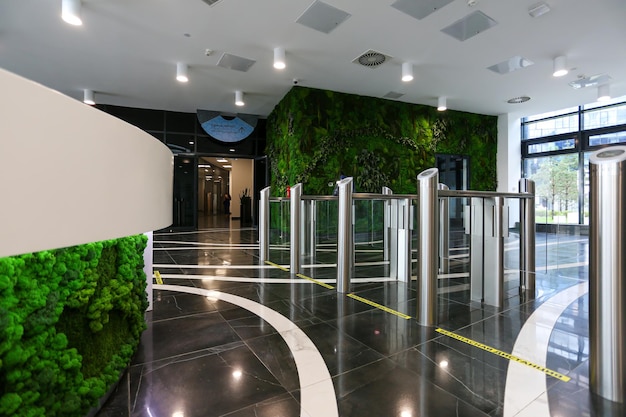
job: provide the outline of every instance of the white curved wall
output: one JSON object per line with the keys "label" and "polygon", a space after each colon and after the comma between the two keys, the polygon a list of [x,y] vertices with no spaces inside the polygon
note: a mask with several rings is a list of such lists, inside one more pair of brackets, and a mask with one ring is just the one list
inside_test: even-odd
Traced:
{"label": "white curved wall", "polygon": [[166,227],[172,223],[173,156],[167,147],[153,137],[137,128],[107,114],[43,86],[0,69],[0,257],[62,247],[137,234]]}

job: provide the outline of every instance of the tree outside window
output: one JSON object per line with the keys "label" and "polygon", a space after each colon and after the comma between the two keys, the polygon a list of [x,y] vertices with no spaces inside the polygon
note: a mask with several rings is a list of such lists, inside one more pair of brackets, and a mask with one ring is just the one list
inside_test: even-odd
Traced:
{"label": "tree outside window", "polygon": [[566,154],[555,156],[530,159],[526,160],[528,177],[536,182],[536,222],[541,223],[578,223],[578,154]]}

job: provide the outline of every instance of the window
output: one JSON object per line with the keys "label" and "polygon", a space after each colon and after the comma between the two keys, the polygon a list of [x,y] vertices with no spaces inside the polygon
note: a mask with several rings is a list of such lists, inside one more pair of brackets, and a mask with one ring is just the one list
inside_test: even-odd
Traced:
{"label": "window", "polygon": [[583,113],[583,126],[585,130],[595,129],[598,128],[626,124],[626,104],[622,104],[620,105],[610,106],[592,110],[588,110]]}
{"label": "window", "polygon": [[528,154],[535,154],[561,150],[574,149],[576,144],[575,138],[570,139],[560,140],[549,142],[542,142],[534,144],[528,144]]}
{"label": "window", "polygon": [[523,176],[534,180],[536,191],[536,222],[556,224],[589,224],[589,157],[595,150],[608,146],[626,143],[626,96],[606,103],[597,103],[528,117],[522,120],[522,140]]}
{"label": "window", "polygon": [[572,114],[558,117],[554,117],[524,124],[523,138],[530,139],[556,135],[578,131],[578,114]]}

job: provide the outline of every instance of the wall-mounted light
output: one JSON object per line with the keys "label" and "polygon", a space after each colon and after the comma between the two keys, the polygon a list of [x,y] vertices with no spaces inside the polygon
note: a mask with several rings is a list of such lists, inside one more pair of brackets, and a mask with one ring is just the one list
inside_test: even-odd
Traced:
{"label": "wall-mounted light", "polygon": [[603,84],[599,86],[598,87],[597,101],[608,101],[611,99],[610,90],[610,84],[606,83],[608,84]]}
{"label": "wall-mounted light", "polygon": [[189,78],[188,77],[188,65],[184,63],[180,62],[177,65],[176,80],[180,82],[184,83],[188,82]]}
{"label": "wall-mounted light", "polygon": [[273,64],[274,68],[279,69],[281,70],[286,68],[285,49],[281,47],[278,47],[274,48],[274,62]]}
{"label": "wall-mounted light", "polygon": [[446,97],[442,96],[440,97],[438,97],[438,103],[437,110],[439,111],[443,111],[447,110],[447,103]]}
{"label": "wall-mounted light", "polygon": [[237,90],[236,92],[235,90],[235,105],[238,106],[244,106],[245,104],[244,100],[243,99],[243,93],[241,90]]}
{"label": "wall-mounted light", "polygon": [[86,104],[91,105],[95,105],[94,91],[89,89],[85,89],[84,91],[84,95],[83,102]]}
{"label": "wall-mounted light", "polygon": [[568,73],[568,69],[566,67],[566,57],[564,56],[559,56],[555,58],[554,57],[553,68],[553,76],[556,77],[561,77],[567,74]]}
{"label": "wall-mounted light", "polygon": [[61,15],[63,20],[67,23],[76,26],[82,25],[81,12],[81,4],[80,0],[62,0],[62,11]]}
{"label": "wall-mounted light", "polygon": [[402,78],[401,78],[403,82],[408,82],[413,80],[414,79],[413,74],[413,68],[412,64],[408,62],[404,62],[402,65]]}

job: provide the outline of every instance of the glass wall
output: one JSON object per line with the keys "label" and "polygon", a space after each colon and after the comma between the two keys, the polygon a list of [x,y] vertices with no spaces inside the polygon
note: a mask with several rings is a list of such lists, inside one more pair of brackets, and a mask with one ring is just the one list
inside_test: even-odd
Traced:
{"label": "glass wall", "polygon": [[564,225],[589,224],[589,155],[594,151],[601,148],[626,143],[626,96],[603,103],[597,103],[528,117],[522,120],[522,136],[523,176],[534,180],[536,184],[536,224]]}

